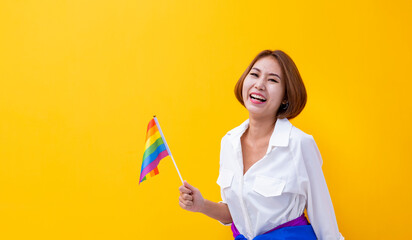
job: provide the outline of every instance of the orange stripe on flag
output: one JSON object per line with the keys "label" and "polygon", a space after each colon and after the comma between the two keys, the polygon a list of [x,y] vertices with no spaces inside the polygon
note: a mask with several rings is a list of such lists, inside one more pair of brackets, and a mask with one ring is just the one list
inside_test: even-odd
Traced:
{"label": "orange stripe on flag", "polygon": [[158,168],[157,167],[150,172],[150,176],[152,177],[158,174],[159,174]]}
{"label": "orange stripe on flag", "polygon": [[158,129],[156,125],[153,126],[149,129],[148,130],[146,136],[146,140],[148,139],[158,131]]}

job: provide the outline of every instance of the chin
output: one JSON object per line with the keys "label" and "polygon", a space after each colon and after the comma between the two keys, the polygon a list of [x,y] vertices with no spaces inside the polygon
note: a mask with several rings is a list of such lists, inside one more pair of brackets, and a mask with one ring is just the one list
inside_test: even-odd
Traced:
{"label": "chin", "polygon": [[247,107],[247,109],[249,113],[249,115],[266,115],[268,111],[262,108],[260,109],[258,109],[254,107]]}
{"label": "chin", "polygon": [[[266,117],[270,115],[271,116],[275,116],[277,112],[269,110],[266,108],[259,108],[252,106],[246,106],[247,111],[248,109],[249,114],[257,117]],[[274,114],[271,114],[272,113]]]}

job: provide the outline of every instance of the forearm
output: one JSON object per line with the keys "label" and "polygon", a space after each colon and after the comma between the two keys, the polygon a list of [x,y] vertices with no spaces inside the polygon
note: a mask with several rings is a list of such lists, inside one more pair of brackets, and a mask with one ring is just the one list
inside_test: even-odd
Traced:
{"label": "forearm", "polygon": [[210,201],[206,199],[204,200],[204,205],[200,212],[223,223],[225,224],[232,223],[232,218],[228,208],[227,204],[223,203],[218,203]]}

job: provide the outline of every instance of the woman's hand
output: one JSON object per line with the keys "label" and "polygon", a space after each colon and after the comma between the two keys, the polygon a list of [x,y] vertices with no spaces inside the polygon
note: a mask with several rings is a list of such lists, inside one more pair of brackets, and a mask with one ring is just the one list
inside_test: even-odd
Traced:
{"label": "woman's hand", "polygon": [[179,187],[180,194],[179,199],[179,204],[183,209],[194,212],[202,212],[205,204],[205,200],[198,189],[192,186],[188,183],[185,180],[183,185]]}
{"label": "woman's hand", "polygon": [[232,221],[231,215],[229,210],[227,204],[223,203],[218,203],[207,200],[203,198],[199,190],[188,183],[185,180],[183,185],[179,187],[180,194],[179,199],[179,204],[183,209],[194,212],[200,212],[206,215],[223,223],[231,223]]}

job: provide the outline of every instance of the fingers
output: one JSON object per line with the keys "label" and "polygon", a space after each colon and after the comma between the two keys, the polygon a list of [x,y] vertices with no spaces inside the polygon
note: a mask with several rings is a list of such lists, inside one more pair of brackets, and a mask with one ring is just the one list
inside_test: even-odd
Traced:
{"label": "fingers", "polygon": [[190,191],[194,191],[196,188],[191,185],[185,180],[184,183],[184,187],[187,187],[185,188],[192,190]]}
{"label": "fingers", "polygon": [[186,205],[185,205],[181,202],[179,200],[179,206],[184,209],[186,209]]}
{"label": "fingers", "polygon": [[179,201],[179,206],[184,209],[186,210],[190,210],[188,208],[190,207],[188,206],[183,203]]}
{"label": "fingers", "polygon": [[189,200],[184,200],[180,195],[179,200],[179,204],[182,208],[186,209],[194,205],[193,201]]}
{"label": "fingers", "polygon": [[180,195],[179,199],[179,203],[180,202],[187,206],[193,206],[193,201],[189,200],[187,200],[183,199]]}
{"label": "fingers", "polygon": [[182,194],[181,195],[182,199],[186,200],[193,201],[193,196],[189,194],[184,193]]}
{"label": "fingers", "polygon": [[179,187],[179,191],[182,193],[185,193],[190,194],[193,192],[191,190],[183,185]]}

